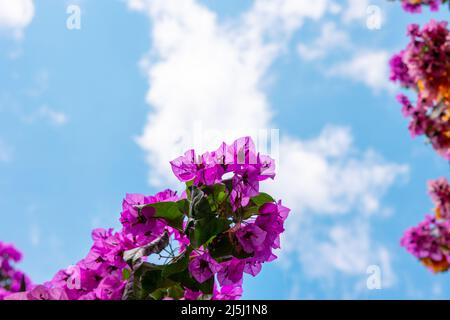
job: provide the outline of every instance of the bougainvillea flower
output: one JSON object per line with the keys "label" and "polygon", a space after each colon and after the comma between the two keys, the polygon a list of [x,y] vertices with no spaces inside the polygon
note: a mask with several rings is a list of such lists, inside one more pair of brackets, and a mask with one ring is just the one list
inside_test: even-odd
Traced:
{"label": "bougainvillea flower", "polygon": [[402,6],[405,11],[412,13],[420,13],[422,10],[422,6],[429,6],[432,11],[438,11],[439,9],[440,4],[443,4],[447,2],[447,0],[401,0],[402,2]]}
{"label": "bougainvillea flower", "polygon": [[263,244],[266,238],[267,232],[260,228],[255,223],[251,223],[241,228],[236,232],[236,236],[239,240],[242,247],[247,253],[252,253],[256,251],[259,251],[263,249]]}
{"label": "bougainvillea flower", "polygon": [[43,285],[38,285],[31,290],[26,292],[21,292],[12,294],[6,297],[5,300],[68,300],[65,290],[61,288],[49,288]]}
{"label": "bougainvillea flower", "polygon": [[425,135],[435,150],[445,159],[450,160],[450,41],[450,32],[447,21],[439,22],[432,20],[421,29],[417,24],[413,24],[408,27],[408,34],[411,40],[407,47],[398,54],[393,56],[390,62],[391,68],[391,80],[397,82],[405,88],[413,90],[417,96],[415,104],[405,95],[399,95],[397,99],[401,103],[403,115],[410,119],[409,129],[413,137],[421,135]]}
{"label": "bougainvillea flower", "polygon": [[0,242],[0,301],[11,294],[16,293],[23,290],[28,290],[33,287],[30,279],[24,273],[19,270],[17,270],[15,264],[21,261],[22,257],[22,253],[18,250],[11,244]]}
{"label": "bougainvillea flower", "polygon": [[429,191],[430,195],[436,206],[436,218],[441,219],[450,220],[450,186],[446,178],[442,177],[442,178],[432,181],[430,181],[429,186]]}
{"label": "bougainvillea flower", "polygon": [[[139,194],[127,194],[123,201],[120,215],[121,229],[116,232],[112,229],[95,229],[92,233],[93,243],[87,255],[74,265],[59,271],[52,280],[36,287],[27,286],[26,291],[21,293],[5,292],[5,286],[0,285],[0,298],[36,300],[49,299],[92,300],[113,300],[128,298],[129,281],[135,281],[131,274],[142,266],[163,268],[167,264],[156,265],[147,261],[147,256],[153,254],[155,259],[165,259],[174,263],[185,263],[181,273],[188,271],[191,284],[185,286],[181,281],[170,296],[168,289],[164,294],[157,290],[159,299],[238,299],[242,294],[243,273],[247,273],[256,276],[260,271],[263,263],[275,260],[273,250],[280,247],[280,233],[284,231],[283,225],[289,210],[266,194],[266,203],[252,199],[260,195],[259,183],[275,176],[275,162],[268,156],[257,153],[253,141],[247,136],[228,145],[224,143],[216,150],[199,156],[192,150],[171,162],[173,173],[182,182],[190,182],[181,196],[168,189],[151,196]],[[8,246],[2,246],[0,242],[0,266],[5,270],[13,270],[12,262],[20,260],[20,253]],[[8,280],[13,279],[13,289],[19,291],[22,277],[20,273],[10,273]],[[222,239],[221,250],[215,250],[215,239]],[[205,285],[210,286],[209,293],[204,293]],[[195,244],[190,243],[194,238]]]}
{"label": "bougainvillea flower", "polygon": [[212,258],[206,253],[196,257],[190,262],[189,266],[189,270],[191,274],[199,283],[203,283],[212,277],[216,273],[221,269],[221,266]]}
{"label": "bougainvillea flower", "polygon": [[411,228],[406,231],[401,241],[401,245],[405,247],[408,251],[424,263],[428,268],[434,272],[442,272],[448,270],[450,258],[448,247],[450,243],[450,222],[448,221],[436,220],[435,217],[428,215],[425,220],[416,227]]}
{"label": "bougainvillea flower", "polygon": [[222,267],[218,273],[218,281],[221,286],[229,286],[240,283],[243,277],[245,262],[239,259],[233,258],[231,260],[221,264]]}

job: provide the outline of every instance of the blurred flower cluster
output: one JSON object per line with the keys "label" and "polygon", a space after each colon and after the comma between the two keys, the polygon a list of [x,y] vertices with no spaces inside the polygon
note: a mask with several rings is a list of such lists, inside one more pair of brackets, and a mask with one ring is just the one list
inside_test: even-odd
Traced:
{"label": "blurred flower cluster", "polygon": [[440,5],[442,5],[448,2],[448,0],[402,0],[402,8],[408,12],[415,13],[420,13],[422,9],[422,6],[429,6],[432,11],[436,11],[439,10]]}
{"label": "blurred flower cluster", "polygon": [[23,291],[31,288],[31,282],[27,276],[22,272],[15,268],[15,264],[21,261],[22,255],[13,245],[0,242],[0,301],[6,296],[16,292]]}
{"label": "blurred flower cluster", "polygon": [[409,252],[422,261],[422,263],[434,272],[442,272],[447,271],[450,267],[450,186],[446,178],[440,178],[429,183],[429,193],[435,205],[435,214],[426,216],[424,221],[417,226],[407,230],[401,240],[401,245],[405,247]]}
{"label": "blurred flower cluster", "polygon": [[410,119],[409,129],[412,136],[425,135],[435,150],[446,160],[450,160],[450,31],[448,27],[448,22],[437,22],[432,20],[421,29],[416,23],[409,26],[408,31],[411,40],[406,49],[393,56],[390,62],[391,68],[391,80],[399,83],[406,88],[413,89],[416,94],[416,100],[415,104],[405,95],[401,94],[397,97],[403,107],[402,112],[404,116]]}

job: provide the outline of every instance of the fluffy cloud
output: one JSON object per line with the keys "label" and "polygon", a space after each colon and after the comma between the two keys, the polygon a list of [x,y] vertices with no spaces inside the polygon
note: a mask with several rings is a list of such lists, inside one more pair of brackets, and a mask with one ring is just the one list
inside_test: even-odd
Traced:
{"label": "fluffy cloud", "polygon": [[31,22],[33,18],[34,14],[34,5],[33,0],[0,0],[0,30],[12,31],[15,37],[21,37],[23,29],[27,27]]}
{"label": "fluffy cloud", "polygon": [[369,1],[367,0],[347,0],[347,4],[345,9],[343,11],[342,18],[344,22],[351,22],[355,20],[359,20],[364,19],[367,15],[367,9],[369,5]]}
{"label": "fluffy cloud", "polygon": [[[381,156],[371,150],[360,152],[353,145],[353,138],[348,128],[327,126],[317,138],[305,141],[293,139],[284,139],[280,145],[279,169],[277,173],[277,179],[272,183],[267,185],[271,193],[280,193],[284,200],[298,212],[308,211],[323,214],[342,214],[356,209],[369,215],[380,210],[381,206],[379,202],[381,197],[398,178],[407,174],[408,168],[403,165],[393,164],[383,160]],[[294,173],[296,178],[292,179]]]}
{"label": "fluffy cloud", "polygon": [[287,268],[293,267],[293,260],[301,263],[303,272],[312,278],[331,279],[336,275],[364,276],[368,266],[376,264],[381,268],[383,275],[383,286],[387,287],[393,284],[395,279],[391,265],[391,259],[387,248],[372,240],[370,224],[373,219],[378,218],[389,210],[380,202],[382,197],[393,184],[400,179],[405,179],[408,174],[408,166],[389,163],[373,150],[360,151],[354,146],[353,137],[349,128],[327,126],[317,138],[304,141],[289,138],[282,141],[280,148],[279,168],[276,180],[267,186],[267,191],[283,198],[284,203],[288,204],[293,210],[293,214],[289,218],[283,238],[283,249],[279,252],[281,265]]}
{"label": "fluffy cloud", "polygon": [[339,48],[347,48],[351,46],[349,37],[347,33],[341,30],[339,30],[334,22],[329,22],[324,24],[323,24],[320,36],[311,44],[305,45],[307,44],[300,43],[298,46],[298,52],[303,59],[307,60],[311,60],[320,59],[324,57],[331,50]]}
{"label": "fluffy cloud", "polygon": [[[383,90],[391,92],[396,88],[388,81],[389,77],[388,61],[390,56],[388,51],[375,48],[363,47],[367,46],[367,42],[362,46],[356,44],[349,34],[350,27],[351,22],[361,23],[361,21],[366,20],[366,24],[375,19],[379,19],[380,24],[384,19],[383,12],[379,6],[370,5],[367,0],[348,0],[345,6],[331,2],[329,6],[329,12],[341,18],[333,22],[324,23],[318,38],[309,43],[299,43],[297,49],[299,56],[304,60],[309,61],[322,59],[327,57],[337,61],[327,65],[320,63],[321,67],[325,75],[337,77],[360,83],[370,88],[377,93]],[[338,57],[344,54],[348,57],[346,58]]]}
{"label": "fluffy cloud", "polygon": [[44,119],[48,120],[52,125],[58,126],[62,126],[66,124],[68,120],[68,118],[66,114],[62,112],[58,111],[55,110],[45,105],[38,110],[37,116]]}
{"label": "fluffy cloud", "polygon": [[152,55],[146,58],[142,63],[151,85],[147,97],[148,103],[153,107],[143,134],[139,139],[139,143],[148,153],[148,162],[153,169],[151,175],[152,183],[173,179],[167,163],[182,151],[193,146],[198,147],[198,137],[193,133],[196,126],[209,133],[200,136],[208,140],[201,144],[203,148],[217,147],[223,139],[229,141],[237,136],[251,133],[269,127],[271,114],[267,99],[261,88],[265,85],[263,79],[269,66],[282,50],[290,36],[302,23],[305,18],[318,19],[326,10],[326,1],[276,1],[260,0],[234,24],[220,25],[215,14],[193,0],[182,0],[174,2],[161,0],[152,1],[134,0],[129,3],[131,8],[147,12],[153,23],[152,35],[153,43]]}
{"label": "fluffy cloud", "polygon": [[[152,50],[140,63],[147,75],[150,87],[146,99],[151,108],[143,133],[137,141],[146,153],[150,171],[150,182],[155,185],[174,181],[168,162],[190,147],[203,150],[216,147],[224,140],[228,142],[239,136],[272,126],[272,109],[267,100],[265,79],[271,65],[284,51],[293,33],[301,27],[305,19],[318,20],[327,12],[328,1],[289,0],[256,0],[251,8],[237,19],[221,23],[215,13],[193,0],[168,1],[164,0],[129,0],[129,7],[147,14],[152,22]],[[377,252],[375,262],[390,268],[390,261],[385,248],[372,241],[370,231],[370,217],[384,209],[380,202],[383,195],[396,180],[407,172],[407,168],[384,160],[374,151],[359,152],[354,145],[351,131],[347,128],[327,126],[317,138],[305,141],[286,136],[281,140],[278,177],[273,186],[268,185],[270,191],[282,198],[293,210],[283,242],[285,247],[284,261],[295,255],[306,270],[315,268],[314,255],[320,254],[324,267],[348,275],[364,274],[368,263],[372,261],[370,252]],[[311,217],[323,217],[350,216],[348,225],[333,220],[326,228]],[[307,248],[309,243],[315,243],[317,251],[297,249],[289,245],[300,243],[297,248]],[[347,251],[343,250],[345,242],[350,238],[355,241]],[[369,84],[378,83],[379,76],[369,73],[372,79]],[[363,231],[356,227],[359,220],[365,227]],[[328,253],[334,250],[339,253],[332,258]],[[305,233],[304,226],[314,226]],[[331,34],[329,29],[324,31],[326,37]]]}
{"label": "fluffy cloud", "polygon": [[349,60],[339,63],[330,69],[329,75],[337,76],[350,79],[357,82],[361,82],[371,88],[376,92],[378,92],[382,90],[393,91],[395,87],[388,81],[389,77],[389,70],[388,63],[390,56],[389,52],[382,50],[367,52],[362,52],[357,54]]}

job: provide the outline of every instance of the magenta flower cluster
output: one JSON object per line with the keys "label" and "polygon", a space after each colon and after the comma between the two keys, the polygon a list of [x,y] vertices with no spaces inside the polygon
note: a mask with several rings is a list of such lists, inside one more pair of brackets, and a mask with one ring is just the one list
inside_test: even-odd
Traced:
{"label": "magenta flower cluster", "polygon": [[[226,232],[226,236],[245,257],[234,257],[218,262],[212,258],[207,248],[202,248],[199,254],[195,254],[189,265],[189,271],[197,281],[202,283],[216,275],[221,292],[222,298],[231,298],[234,294],[242,292],[241,286],[244,272],[255,277],[260,271],[263,263],[277,259],[272,250],[280,248],[280,235],[284,230],[283,224],[290,211],[279,202],[269,201],[259,206],[256,218],[251,217],[246,220],[239,219],[234,221],[234,225]],[[187,151],[184,156],[178,158],[171,162],[173,172],[181,182],[193,181],[195,186],[210,186],[224,183],[229,185],[228,197],[232,212],[239,216],[251,202],[252,198],[260,195],[259,188],[260,181],[275,177],[275,163],[269,156],[256,153],[254,143],[249,137],[239,139],[229,146],[224,143],[215,151],[197,155],[194,150]],[[224,175],[232,174],[231,178],[224,180]],[[190,293],[199,296],[200,292]]]}
{"label": "magenta flower cluster", "polygon": [[173,172],[180,181],[186,183],[186,190],[180,195],[169,189],[152,196],[129,193],[123,201],[120,217],[122,228],[118,233],[111,230],[97,229],[92,232],[93,244],[87,256],[75,265],[58,272],[51,281],[34,287],[27,291],[8,295],[5,299],[48,300],[65,300],[172,299],[237,299],[241,296],[244,272],[255,277],[260,271],[263,263],[277,259],[272,250],[280,248],[280,235],[284,230],[283,224],[290,210],[270,196],[259,191],[260,182],[275,176],[275,163],[269,156],[258,154],[252,140],[247,137],[236,140],[232,145],[222,144],[218,150],[197,156],[194,150],[187,151],[183,156],[171,162]]}
{"label": "magenta flower cluster", "polygon": [[0,300],[2,300],[8,295],[31,288],[31,282],[27,276],[23,272],[16,269],[15,264],[21,261],[22,255],[13,245],[0,242]]}
{"label": "magenta flower cluster", "polygon": [[232,189],[230,195],[231,204],[234,210],[248,204],[251,197],[259,195],[259,183],[269,178],[274,178],[275,174],[275,163],[269,156],[260,154],[255,152],[255,147],[251,138],[248,137],[239,139],[229,146],[224,143],[216,150],[212,152],[208,152],[197,156],[194,150],[187,151],[184,156],[178,158],[171,162],[173,172],[181,182],[185,182],[193,180],[195,185],[211,185],[221,182],[224,175],[228,173],[233,173],[232,184]]}
{"label": "magenta flower cluster", "polygon": [[424,221],[417,226],[407,230],[401,240],[401,245],[403,246],[433,272],[442,272],[447,271],[450,267],[450,186],[446,178],[441,178],[429,183],[429,193],[435,205],[435,215],[427,215]]}
{"label": "magenta flower cluster", "polygon": [[413,13],[421,13],[423,5],[424,6],[429,6],[432,11],[438,11],[440,7],[441,3],[442,5],[448,2],[446,1],[448,0],[402,0],[402,6],[405,11]]}
{"label": "magenta flower cluster", "polygon": [[435,150],[446,160],[450,160],[450,32],[447,21],[437,22],[432,20],[421,29],[415,24],[409,25],[408,32],[411,40],[406,49],[393,57],[390,62],[391,68],[391,80],[400,83],[403,87],[414,90],[417,96],[415,105],[407,96],[402,94],[397,97],[402,106],[402,112],[404,116],[410,119],[409,129],[412,136],[425,135]]}

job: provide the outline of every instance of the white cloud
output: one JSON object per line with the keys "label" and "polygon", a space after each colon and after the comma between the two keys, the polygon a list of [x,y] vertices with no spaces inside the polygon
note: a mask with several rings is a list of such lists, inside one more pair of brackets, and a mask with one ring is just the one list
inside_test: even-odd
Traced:
{"label": "white cloud", "polygon": [[390,56],[389,52],[385,50],[374,48],[368,48],[367,42],[363,45],[357,45],[349,35],[350,23],[365,20],[365,27],[369,28],[367,24],[378,20],[382,24],[385,18],[383,12],[379,6],[370,5],[368,0],[347,0],[347,4],[343,6],[331,2],[329,6],[329,12],[335,15],[339,15],[341,19],[336,22],[330,22],[324,23],[320,34],[315,40],[308,44],[300,42],[297,47],[298,54],[303,59],[309,61],[322,59],[326,57],[337,57],[336,53],[345,54],[350,58],[344,59],[340,58],[340,62],[334,63],[330,66],[321,65],[326,75],[344,78],[363,84],[374,90],[375,93],[385,90],[392,93],[396,87],[389,80],[389,70],[388,63]]}
{"label": "white cloud", "polygon": [[266,128],[270,125],[271,114],[267,99],[261,88],[265,85],[264,78],[267,69],[282,50],[290,34],[300,26],[304,18],[318,19],[326,10],[326,1],[271,1],[263,0],[255,1],[254,6],[235,23],[219,24],[216,15],[193,0],[168,1],[160,0],[153,1],[136,0],[129,2],[132,8],[144,11],[152,18],[153,55],[144,60],[143,65],[151,85],[146,99],[153,108],[144,131],[138,142],[148,153],[148,162],[152,168],[151,179],[153,183],[174,178],[167,163],[182,151],[195,145],[193,130],[194,124],[198,123],[205,131],[212,130],[229,131],[228,136],[219,134],[209,138],[204,148],[216,147],[224,139],[229,141],[237,136],[247,134],[261,128]]}
{"label": "white cloud", "polygon": [[365,277],[366,268],[373,264],[379,265],[383,273],[383,285],[387,287],[393,284],[395,276],[392,270],[390,256],[386,248],[372,239],[370,226],[373,218],[383,218],[388,210],[381,202],[382,197],[397,180],[407,178],[408,166],[389,163],[372,150],[361,152],[354,146],[350,128],[327,126],[317,138],[305,141],[290,139],[283,140],[280,147],[279,169],[275,180],[264,189],[278,197],[293,210],[288,220],[282,242],[282,249],[279,253],[281,265],[287,268],[293,267],[292,262],[296,260],[300,262],[303,268],[303,272],[313,278],[332,279],[336,274],[343,275]]}
{"label": "white cloud", "polygon": [[12,31],[14,36],[18,37],[22,36],[23,29],[25,29],[31,22],[33,18],[34,14],[34,5],[33,0],[0,0],[0,30]]}
{"label": "white cloud", "polygon": [[[280,146],[279,169],[275,181],[267,186],[269,191],[280,194],[287,203],[298,211],[311,211],[324,214],[346,213],[356,208],[368,215],[381,209],[379,201],[381,197],[398,178],[405,175],[408,171],[407,166],[388,163],[373,151],[359,152],[353,145],[351,131],[347,128],[327,126],[317,138],[307,141],[291,139],[285,139]],[[296,178],[292,179],[294,173]]]}
{"label": "white cloud", "polygon": [[52,124],[56,126],[61,126],[65,125],[68,121],[68,118],[66,114],[62,112],[58,111],[55,110],[45,105],[38,110],[38,116],[49,121]]}
{"label": "white cloud", "polygon": [[312,221],[308,223],[303,223],[301,229],[296,231],[300,233],[295,238],[288,230],[285,235],[284,242],[295,240],[296,245],[289,250],[290,246],[285,246],[280,253],[282,253],[281,259],[286,259],[286,254],[297,257],[302,266],[303,272],[312,278],[318,278],[324,281],[330,281],[336,277],[336,275],[355,276],[362,280],[367,279],[367,268],[372,265],[380,266],[381,274],[382,288],[390,287],[395,281],[395,275],[391,266],[392,262],[389,252],[385,246],[379,244],[372,240],[370,227],[368,221],[363,219],[355,219],[345,223],[337,223],[329,227],[324,227]]}
{"label": "white cloud", "polygon": [[389,64],[388,64],[390,56],[389,52],[382,50],[376,50],[378,51],[366,52],[362,52],[357,54],[349,60],[339,63],[331,68],[329,72],[329,75],[342,77],[350,79],[354,81],[362,83],[373,89],[376,93],[382,90],[393,91],[395,87],[389,82]]}
{"label": "white cloud", "polygon": [[328,10],[331,14],[336,15],[341,13],[343,8],[342,7],[341,5],[333,1],[330,1],[328,5]]}
{"label": "white cloud", "polygon": [[367,9],[369,5],[369,0],[347,0],[347,5],[343,12],[342,18],[344,22],[351,22],[355,20],[360,20],[366,18],[367,14]]}
{"label": "white cloud", "polygon": [[303,59],[308,60],[322,59],[329,51],[341,48],[347,48],[351,46],[350,42],[349,37],[347,33],[341,30],[339,30],[334,22],[329,22],[323,24],[320,36],[311,44],[306,44],[300,43],[297,48],[300,55]]}
{"label": "white cloud", "polygon": [[[216,147],[224,140],[228,142],[239,136],[270,127],[272,123],[272,111],[265,93],[267,71],[276,58],[283,53],[293,32],[299,29],[306,18],[317,20],[325,15],[328,1],[290,0],[256,0],[252,8],[237,19],[220,23],[215,14],[194,0],[129,0],[130,8],[144,12],[152,19],[152,52],[140,63],[148,78],[150,88],[147,94],[147,102],[152,107],[143,133],[137,140],[145,152],[150,169],[150,182],[155,185],[175,181],[168,162],[185,150],[197,146],[199,139],[203,138],[202,150]],[[269,190],[284,200],[293,210],[284,239],[283,259],[294,255],[307,268],[315,268],[314,255],[342,248],[345,241],[350,238],[354,241],[347,253],[343,251],[335,258],[323,257],[323,268],[351,275],[364,273],[369,262],[384,263],[389,270],[390,262],[383,247],[371,240],[369,218],[385,209],[380,202],[383,195],[398,178],[406,174],[407,167],[385,161],[374,151],[359,152],[354,145],[351,133],[347,128],[327,126],[318,138],[305,141],[286,136],[281,142],[278,176],[273,185],[267,184]],[[354,228],[349,229],[338,220],[324,230],[326,237],[318,238],[317,231],[324,227],[304,214],[332,219],[348,215],[352,212],[362,212],[362,214],[349,217]],[[370,71],[366,73],[369,85],[378,85],[381,77]],[[297,249],[293,247],[307,249],[309,243],[317,244],[317,251]],[[356,224],[358,218],[368,232],[360,232]],[[358,260],[355,268],[345,259]],[[370,254],[373,250],[377,252],[375,260]],[[361,61],[355,66],[361,73]],[[315,228],[303,230],[306,224]],[[343,73],[339,68],[335,73]]]}

